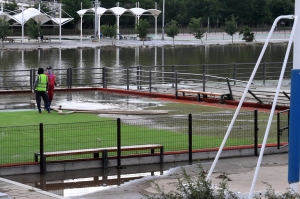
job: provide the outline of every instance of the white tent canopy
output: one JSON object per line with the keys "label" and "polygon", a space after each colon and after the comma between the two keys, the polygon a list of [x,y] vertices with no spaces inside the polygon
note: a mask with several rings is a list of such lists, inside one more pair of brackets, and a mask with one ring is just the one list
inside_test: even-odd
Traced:
{"label": "white tent canopy", "polygon": [[[150,9],[146,10],[138,7],[129,9],[126,9],[122,7],[115,7],[108,9],[102,7],[98,7],[97,10],[96,14],[98,17],[98,38],[100,38],[100,17],[106,13],[112,13],[116,16],[117,22],[116,20],[117,28],[116,32],[118,36],[119,34],[119,19],[124,13],[128,12],[134,15],[136,19],[136,23],[138,23],[139,19],[143,14],[148,13],[149,13],[155,17],[155,37],[157,34],[157,18],[161,11],[156,9]],[[91,8],[89,9],[84,9],[77,11],[81,18],[81,40],[82,38],[82,18],[86,13],[91,12],[95,13],[95,8]]]}
{"label": "white tent canopy", "polygon": [[60,33],[59,37],[61,42],[61,26],[73,20],[73,18],[61,18],[61,3],[60,5],[60,14],[59,18],[55,18],[35,8],[28,8],[26,9],[22,8],[23,11],[20,13],[13,15],[12,16],[3,12],[3,7],[1,7],[0,16],[1,19],[4,19],[4,17],[6,21],[10,21],[8,20],[12,19],[17,22],[16,23],[17,25],[21,25],[22,27],[22,42],[23,44],[24,34],[24,26],[27,21],[31,19],[35,20],[37,23],[41,23],[41,25],[49,21],[53,21],[55,23],[60,26]]}

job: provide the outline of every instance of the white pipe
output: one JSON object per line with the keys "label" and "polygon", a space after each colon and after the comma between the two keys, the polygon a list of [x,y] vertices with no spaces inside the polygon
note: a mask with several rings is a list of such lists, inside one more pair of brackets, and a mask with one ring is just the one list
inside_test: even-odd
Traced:
{"label": "white pipe", "polygon": [[82,24],[83,23],[82,20],[83,16],[81,15],[80,14],[81,20],[81,31],[80,40],[82,43],[82,33],[83,35]]}
{"label": "white pipe", "polygon": [[117,15],[116,18],[117,16],[117,30],[116,28],[117,37],[115,38],[119,39],[119,17],[121,16]]}
{"label": "white pipe", "polygon": [[214,169],[226,142],[232,128],[239,112],[241,107],[243,103],[247,93],[253,80],[260,63],[264,53],[267,47],[269,41],[277,23],[280,19],[285,18],[291,18],[292,16],[293,15],[288,15],[286,16],[281,16],[276,18],[273,24],[262,50],[260,55],[254,68],[247,85],[242,96],[237,108],[233,117],[226,133],[220,147],[212,165],[208,174],[206,178],[208,181]]}
{"label": "white pipe", "polygon": [[164,23],[165,17],[165,0],[163,0],[163,9],[162,22],[162,40],[164,40],[164,25],[165,21]]}
{"label": "white pipe", "polygon": [[59,14],[60,19],[60,23],[59,36],[59,40],[61,44],[61,31],[62,27],[60,26],[62,26],[61,21],[62,14],[61,13],[62,12],[61,7],[61,3],[58,5],[60,5],[60,16]]}
{"label": "white pipe", "polygon": [[24,8],[22,3],[22,43],[23,45],[24,33]]}
{"label": "white pipe", "polygon": [[100,30],[101,32],[100,27],[100,13],[98,16],[98,39],[100,42]]}
{"label": "white pipe", "polygon": [[285,57],[282,68],[279,80],[276,91],[275,97],[273,101],[272,107],[269,118],[264,138],[260,152],[259,158],[257,164],[254,176],[251,187],[248,197],[248,199],[252,199],[252,197],[259,170],[264,152],[265,147],[268,137],[270,128],[276,105],[283,78],[290,51],[293,41],[293,39],[295,31],[295,27],[297,26],[298,16],[295,16],[294,24],[292,30],[289,41]]}
{"label": "white pipe", "polygon": [[[82,14],[80,15],[81,19],[81,29],[80,40],[82,43],[82,35],[83,33],[82,26],[83,20],[82,22],[83,18],[83,15]],[[81,3],[81,11],[82,9],[82,1]]]}

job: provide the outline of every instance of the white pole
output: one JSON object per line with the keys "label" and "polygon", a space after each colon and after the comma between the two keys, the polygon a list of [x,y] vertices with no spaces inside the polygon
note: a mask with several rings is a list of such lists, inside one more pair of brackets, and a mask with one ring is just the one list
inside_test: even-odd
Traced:
{"label": "white pole", "polygon": [[[233,117],[220,147],[212,165],[206,179],[207,180],[209,179],[214,169],[222,151],[224,146],[225,146],[227,139],[233,126],[241,107],[243,103],[247,93],[253,80],[260,63],[266,49],[269,41],[273,32],[278,21],[283,18],[287,18],[288,17],[286,16],[279,16],[281,17],[277,17],[273,24],[273,25],[269,34],[264,45],[260,55],[254,68],[250,78],[242,96],[239,103],[237,108]],[[291,16],[287,16],[290,18],[291,18]]]}
{"label": "white pole", "polygon": [[59,34],[59,40],[61,44],[61,31],[62,27],[60,26],[62,26],[61,21],[62,14],[61,11],[62,13],[61,7],[61,3],[59,4],[60,8],[60,14],[59,15],[60,19],[60,23],[59,21],[60,25]]}
{"label": "white pole", "polygon": [[82,29],[83,17],[84,16],[80,15],[81,19],[81,31],[80,40],[82,43],[82,38],[83,30]]}
{"label": "white pole", "polygon": [[165,13],[165,0],[163,0],[163,9],[162,22],[162,40],[164,40],[164,27]]}
{"label": "white pole", "polygon": [[24,8],[22,3],[22,43],[23,45],[24,31]]}
{"label": "white pole", "polygon": [[[83,32],[82,27],[83,19],[83,15],[82,14],[80,15],[81,19],[81,29],[80,40],[82,43],[82,36]],[[81,3],[81,11],[82,9],[82,1]]]}
{"label": "white pole", "polygon": [[270,128],[271,127],[272,119],[274,114],[277,101],[283,78],[290,51],[293,41],[295,30],[296,25],[298,21],[298,17],[296,15],[294,22],[295,22],[291,33],[287,49],[281,72],[281,74],[278,83],[274,100],[273,101],[272,107],[269,118],[262,145],[260,152],[259,158],[257,164],[255,171],[255,172],[251,187],[248,197],[248,199],[252,199],[253,194],[255,186],[262,159],[264,152],[264,151],[268,137]]}

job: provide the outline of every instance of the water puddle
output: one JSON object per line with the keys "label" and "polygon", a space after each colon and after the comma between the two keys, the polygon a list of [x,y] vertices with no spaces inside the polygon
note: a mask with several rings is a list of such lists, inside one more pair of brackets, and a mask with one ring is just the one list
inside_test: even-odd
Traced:
{"label": "water puddle", "polygon": [[184,166],[190,164],[187,162],[177,162],[175,163],[165,163],[161,166],[160,164],[156,164],[132,166],[128,166],[121,169],[114,168],[102,169],[93,169],[76,171],[72,171],[58,172],[48,173],[44,175],[36,174],[32,174],[13,176],[5,176],[5,178],[11,180],[34,187],[58,195],[65,197],[79,196],[99,191],[102,191],[113,187],[120,186],[126,183],[132,183],[137,180],[142,180],[148,177],[153,176],[157,176],[168,175],[168,170],[175,167]]}
{"label": "water puddle", "polygon": [[[148,98],[141,98],[143,97],[125,95],[109,93],[96,91],[68,91],[66,92],[56,92],[53,100],[51,106],[54,107],[58,107],[60,106],[65,109],[76,109],[99,110],[141,110],[145,108],[151,107],[162,106],[164,102],[158,101],[154,99]],[[33,93],[23,94],[18,93],[14,94],[0,94],[0,110],[29,109],[35,109],[35,97]]]}

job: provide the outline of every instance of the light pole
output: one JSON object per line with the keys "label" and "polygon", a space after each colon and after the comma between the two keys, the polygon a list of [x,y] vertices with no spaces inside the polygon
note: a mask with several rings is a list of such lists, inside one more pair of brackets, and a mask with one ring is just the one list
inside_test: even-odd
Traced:
{"label": "light pole", "polygon": [[162,22],[162,40],[164,40],[164,25],[165,11],[165,0],[163,0],[163,9]]}

